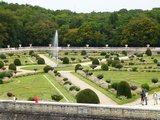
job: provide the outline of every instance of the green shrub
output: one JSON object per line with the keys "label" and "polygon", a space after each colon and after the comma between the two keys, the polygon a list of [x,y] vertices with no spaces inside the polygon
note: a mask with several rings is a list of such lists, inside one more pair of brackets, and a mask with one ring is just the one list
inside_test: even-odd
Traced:
{"label": "green shrub", "polygon": [[149,91],[149,85],[146,83],[145,83],[141,85],[141,89],[142,88]]}
{"label": "green shrub", "polygon": [[68,52],[65,52],[64,55],[68,55]]}
{"label": "green shrub", "polygon": [[160,54],[160,51],[158,51],[157,54]]}
{"label": "green shrub", "polygon": [[68,89],[71,91],[76,90],[74,91],[79,91],[80,89],[80,88],[76,86],[72,86]]}
{"label": "green shrub", "polygon": [[80,65],[82,64],[77,64],[75,67],[75,72],[78,70],[82,70],[84,68]]}
{"label": "green shrub", "polygon": [[107,71],[109,70],[107,69],[109,69],[107,64],[102,64],[101,67],[102,70]]}
{"label": "green shrub", "polygon": [[119,65],[119,60],[113,60],[112,63],[112,67],[115,67],[118,63]]}
{"label": "green shrub", "polygon": [[31,55],[31,57],[34,53],[34,51],[32,49],[30,52],[29,50],[29,55]]}
{"label": "green shrub", "polygon": [[0,63],[0,69],[4,67],[4,64],[1,60]]}
{"label": "green shrub", "polygon": [[128,98],[131,98],[132,97],[131,90],[129,85],[126,81],[122,81],[118,84],[117,89],[117,96],[124,96]]}
{"label": "green shrub", "polygon": [[115,60],[119,61],[119,57],[114,57],[114,61]]}
{"label": "green shrub", "polygon": [[63,81],[68,81],[68,78],[63,78]]}
{"label": "green shrub", "polygon": [[112,80],[109,79],[105,80],[107,83],[111,83],[111,81]]}
{"label": "green shrub", "polygon": [[54,74],[55,74],[59,71],[56,70],[54,70]]}
{"label": "green shrub", "polygon": [[63,60],[63,64],[69,64],[69,60],[68,57],[64,57]]}
{"label": "green shrub", "polygon": [[14,64],[10,64],[9,66],[9,70],[11,70],[16,71],[17,69],[16,70],[16,65]]}
{"label": "green shrub", "polygon": [[133,67],[132,70],[132,71],[136,72],[134,71],[137,71],[137,67]]}
{"label": "green shrub", "polygon": [[97,58],[93,58],[92,63],[94,65],[99,65],[99,62]]}
{"label": "green shrub", "polygon": [[84,50],[82,50],[81,53],[81,55],[87,55],[87,52]]}
{"label": "green shrub", "polygon": [[157,66],[160,66],[160,62],[159,63],[158,61]]}
{"label": "green shrub", "polygon": [[158,78],[152,78],[152,81],[154,84],[158,82]]}
{"label": "green shrub", "polygon": [[148,48],[145,52],[146,55],[148,56],[152,56],[152,51]]}
{"label": "green shrub", "polygon": [[14,55],[14,53],[8,53],[8,57],[9,55],[10,57]]}
{"label": "green shrub", "polygon": [[106,54],[106,52],[102,51],[100,54],[101,56],[105,56]]}
{"label": "green shrub", "polygon": [[110,56],[111,55],[107,54],[106,53],[105,58],[109,58]]}
{"label": "green shrub", "polygon": [[4,77],[12,78],[11,77],[13,76],[13,72],[11,71],[6,71]]}
{"label": "green shrub", "polygon": [[51,70],[52,71],[53,69],[54,68],[48,65],[43,68],[43,69],[45,73],[49,73],[47,72]]}
{"label": "green shrub", "polygon": [[156,63],[159,61],[156,59],[154,59],[153,62]]}
{"label": "green shrub", "polygon": [[132,62],[130,62],[129,65],[134,65],[134,63]]}
{"label": "green shrub", "polygon": [[68,85],[66,84],[70,85],[73,84],[69,81],[65,81],[64,85]]}
{"label": "green shrub", "polygon": [[127,51],[122,51],[122,54],[126,56],[127,56]]}
{"label": "green shrub", "polygon": [[54,100],[58,102],[62,99],[63,99],[63,96],[62,95],[54,94],[55,95],[51,95],[52,100]]}
{"label": "green shrub", "polygon": [[111,84],[111,88],[115,89],[116,91],[119,83],[117,82],[115,82]]}
{"label": "green shrub", "polygon": [[143,53],[136,53],[136,56],[139,57],[143,57]]}
{"label": "green shrub", "polygon": [[90,67],[91,68],[94,70],[97,66],[98,65],[95,65],[91,64]]}
{"label": "green shrub", "polygon": [[104,77],[103,74],[98,74],[97,77],[98,79],[102,79]]}
{"label": "green shrub", "polygon": [[28,101],[34,101],[34,97],[30,97],[29,96]]}
{"label": "green shrub", "polygon": [[3,84],[3,80],[1,78],[0,80],[0,84]]}
{"label": "green shrub", "polygon": [[6,59],[6,55],[4,54],[0,54],[0,58],[2,59]]}
{"label": "green shrub", "polygon": [[45,60],[42,58],[38,58],[37,63],[38,64],[45,64]]}
{"label": "green shrub", "polygon": [[115,68],[121,69],[123,66],[123,65],[119,63],[115,65]]}
{"label": "green shrub", "polygon": [[89,89],[85,89],[81,91],[76,95],[76,96],[77,103],[87,103],[96,104],[100,103],[99,99],[96,93],[93,91]]}
{"label": "green shrub", "polygon": [[108,66],[110,66],[112,64],[113,60],[109,59],[108,61],[107,59]]}
{"label": "green shrub", "polygon": [[17,66],[21,66],[21,61],[19,59],[15,59],[14,62],[15,65]]}

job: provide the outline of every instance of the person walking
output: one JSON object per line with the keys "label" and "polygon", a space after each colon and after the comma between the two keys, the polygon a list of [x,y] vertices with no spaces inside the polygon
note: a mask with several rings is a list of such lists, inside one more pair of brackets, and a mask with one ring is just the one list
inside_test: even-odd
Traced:
{"label": "person walking", "polygon": [[155,92],[154,91],[153,97],[154,101],[154,105],[157,105],[158,103],[158,94]]}
{"label": "person walking", "polygon": [[148,103],[148,93],[149,92],[145,91],[145,95],[144,99],[145,101],[145,105],[149,104]]}
{"label": "person walking", "polygon": [[13,96],[13,102],[15,105],[16,102],[16,98],[14,94]]}
{"label": "person walking", "polygon": [[141,97],[141,104],[144,105],[145,96],[145,92],[143,88],[142,90]]}
{"label": "person walking", "polygon": [[34,100],[35,100],[35,103],[38,103],[39,101],[38,97],[36,96]]}

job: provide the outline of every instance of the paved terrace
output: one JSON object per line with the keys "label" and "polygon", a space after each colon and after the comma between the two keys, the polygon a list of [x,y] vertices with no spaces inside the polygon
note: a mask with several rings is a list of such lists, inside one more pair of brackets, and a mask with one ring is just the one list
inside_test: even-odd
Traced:
{"label": "paved terrace", "polygon": [[[101,51],[105,50],[110,51],[122,51],[122,50],[134,52],[143,52],[148,48],[146,47],[59,47],[58,50],[61,51],[71,51],[69,50],[79,51],[83,50],[90,51]],[[39,46],[34,46],[32,47],[28,47],[12,48],[0,48],[0,52],[13,52],[22,51],[37,50],[53,50],[53,48],[51,47],[47,47],[43,46],[45,47]],[[148,47],[154,52],[155,50],[155,52],[160,51],[160,47]]]}

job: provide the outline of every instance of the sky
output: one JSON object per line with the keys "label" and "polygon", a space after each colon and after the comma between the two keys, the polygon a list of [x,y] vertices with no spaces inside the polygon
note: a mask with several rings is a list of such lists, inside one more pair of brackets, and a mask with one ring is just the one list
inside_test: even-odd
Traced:
{"label": "sky", "polygon": [[82,12],[85,13],[89,13],[94,11],[95,12],[110,12],[117,11],[124,8],[128,10],[132,9],[136,9],[151,10],[151,9],[156,7],[160,7],[160,0],[0,0],[1,1],[7,2],[10,3],[15,3],[24,4],[37,5],[47,9],[55,10],[59,10],[68,9],[74,12],[78,12],[78,13]]}

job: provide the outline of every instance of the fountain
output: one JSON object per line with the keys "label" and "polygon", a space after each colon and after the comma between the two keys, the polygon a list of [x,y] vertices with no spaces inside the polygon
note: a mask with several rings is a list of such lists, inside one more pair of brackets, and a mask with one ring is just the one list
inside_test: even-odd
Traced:
{"label": "fountain", "polygon": [[53,59],[54,57],[57,63],[58,66],[58,31],[56,29],[55,35],[53,41],[53,49],[52,53]]}

